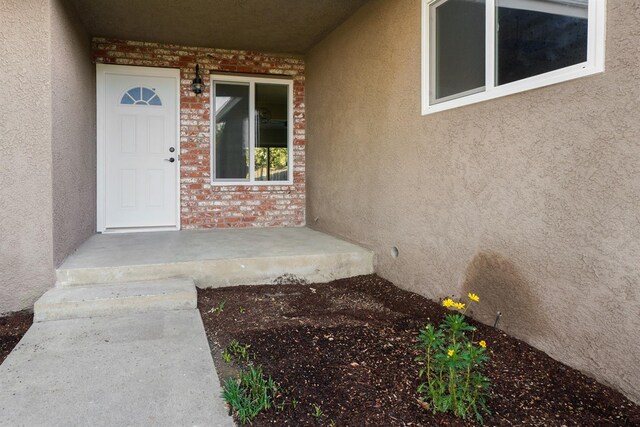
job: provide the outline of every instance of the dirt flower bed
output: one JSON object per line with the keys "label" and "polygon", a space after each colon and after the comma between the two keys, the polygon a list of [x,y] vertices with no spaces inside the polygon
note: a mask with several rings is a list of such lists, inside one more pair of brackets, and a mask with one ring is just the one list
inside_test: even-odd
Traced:
{"label": "dirt flower bed", "polygon": [[[419,329],[429,322],[440,323],[447,311],[440,305],[414,294],[403,291],[376,275],[339,280],[326,284],[308,285],[296,284],[199,290],[199,306],[219,374],[223,380],[238,373],[237,365],[223,361],[223,350],[234,340],[247,347],[254,364],[261,366],[280,386],[277,406],[253,419],[253,426],[453,426],[476,425],[472,420],[464,422],[450,415],[434,414],[421,408],[416,390],[419,384],[416,342]],[[640,426],[640,408],[617,392],[552,359],[538,350],[491,327],[474,323],[490,350],[486,373],[492,383],[488,403],[493,413],[485,418],[485,425],[570,426]]]}
{"label": "dirt flower bed", "polygon": [[0,365],[17,344],[32,324],[33,320],[33,314],[25,311],[23,311],[0,317]]}

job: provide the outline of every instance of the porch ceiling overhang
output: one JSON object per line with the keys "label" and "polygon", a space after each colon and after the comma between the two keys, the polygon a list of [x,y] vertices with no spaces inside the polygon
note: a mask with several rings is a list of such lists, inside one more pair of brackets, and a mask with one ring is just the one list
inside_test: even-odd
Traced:
{"label": "porch ceiling overhang", "polygon": [[265,52],[295,54],[303,54],[363,5],[368,0],[70,0],[75,6],[84,25],[92,36],[206,47],[253,50]]}

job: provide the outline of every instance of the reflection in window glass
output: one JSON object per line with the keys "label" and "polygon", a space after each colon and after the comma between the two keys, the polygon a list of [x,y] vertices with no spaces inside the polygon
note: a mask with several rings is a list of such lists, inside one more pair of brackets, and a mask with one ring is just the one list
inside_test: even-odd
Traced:
{"label": "reflection in window glass", "polygon": [[215,83],[214,89],[215,105],[215,152],[215,179],[249,180],[249,122],[250,118],[249,109],[249,84],[240,84]]}
{"label": "reflection in window glass", "polygon": [[446,0],[431,4],[431,16],[435,16],[434,28],[435,32],[432,37],[431,54],[431,63],[436,67],[431,71],[435,74],[434,89],[435,100],[449,99],[482,91],[485,85],[485,33],[486,11],[485,0]]}
{"label": "reflection in window glass", "polygon": [[588,0],[577,0],[570,3],[558,0],[497,0],[497,56],[496,61],[497,85],[501,85],[582,63],[587,61],[588,35]]}
{"label": "reflection in window glass", "polygon": [[288,142],[288,120],[289,114],[288,85],[256,83],[255,87],[256,121],[255,177],[255,181],[288,181],[288,161],[289,157]]}

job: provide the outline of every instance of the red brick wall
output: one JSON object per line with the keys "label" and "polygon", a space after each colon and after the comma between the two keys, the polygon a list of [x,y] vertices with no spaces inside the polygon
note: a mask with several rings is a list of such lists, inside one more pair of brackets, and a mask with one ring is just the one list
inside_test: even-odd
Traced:
{"label": "red brick wall", "polygon": [[[255,52],[179,46],[154,43],[93,38],[93,60],[98,63],[176,68],[181,69],[181,120],[180,127],[181,149],[181,220],[183,229],[240,227],[301,226],[305,224],[305,143],[304,62],[301,58],[272,55]],[[226,72],[286,76],[292,77],[294,82],[294,100],[293,185],[271,186],[211,186],[210,165],[210,137],[209,72]],[[190,89],[196,63],[200,65],[200,72],[206,87],[203,94],[196,96]]]}

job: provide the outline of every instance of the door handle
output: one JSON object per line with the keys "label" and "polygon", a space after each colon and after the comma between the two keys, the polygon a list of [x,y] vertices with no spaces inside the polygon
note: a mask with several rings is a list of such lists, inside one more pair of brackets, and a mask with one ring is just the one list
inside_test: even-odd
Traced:
{"label": "door handle", "polygon": [[172,163],[175,162],[175,158],[173,157],[172,157],[168,159],[164,159],[164,161],[167,161]]}

